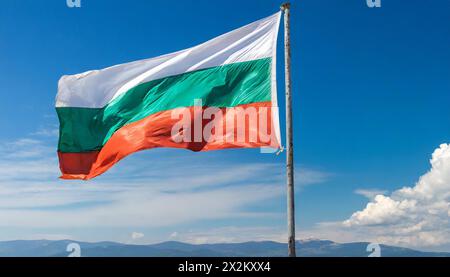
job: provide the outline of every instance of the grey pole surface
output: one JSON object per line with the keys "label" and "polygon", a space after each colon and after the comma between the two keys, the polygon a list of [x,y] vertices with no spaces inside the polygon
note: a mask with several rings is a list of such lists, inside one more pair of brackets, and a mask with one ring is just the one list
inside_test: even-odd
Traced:
{"label": "grey pole surface", "polygon": [[284,11],[284,26],[285,44],[284,42],[285,50],[285,85],[286,107],[286,158],[287,180],[287,215],[288,225],[287,223],[288,231],[288,253],[289,257],[296,257],[295,236],[295,217],[294,194],[294,175],[293,152],[293,143],[292,120],[292,113],[291,80],[291,59],[290,36],[290,3],[288,2],[281,5],[281,10]]}

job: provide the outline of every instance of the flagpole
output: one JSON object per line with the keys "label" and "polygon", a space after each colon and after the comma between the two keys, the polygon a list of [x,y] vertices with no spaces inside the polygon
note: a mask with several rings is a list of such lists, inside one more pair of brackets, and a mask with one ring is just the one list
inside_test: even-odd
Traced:
{"label": "flagpole", "polygon": [[286,158],[287,180],[287,217],[288,225],[287,223],[288,231],[288,253],[289,257],[296,257],[295,236],[295,218],[294,195],[294,175],[293,152],[293,143],[292,120],[292,113],[291,80],[291,59],[290,36],[290,3],[286,2],[279,7],[284,11],[284,32],[285,40],[284,44],[285,48],[285,85],[286,107]]}

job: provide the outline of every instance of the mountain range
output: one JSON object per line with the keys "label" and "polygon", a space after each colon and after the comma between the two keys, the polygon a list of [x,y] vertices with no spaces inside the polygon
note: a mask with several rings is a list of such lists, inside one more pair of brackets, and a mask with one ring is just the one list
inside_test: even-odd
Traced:
{"label": "mountain range", "polygon": [[[156,244],[144,245],[125,244],[113,242],[97,242],[93,243],[68,240],[59,240],[55,241],[47,240],[18,240],[12,241],[0,242],[0,257],[67,257],[71,252],[66,251],[68,245],[74,243],[80,246],[80,255],[83,257],[226,257],[281,257],[286,256],[287,250],[287,245],[283,243],[269,241],[234,243],[202,244],[193,244],[171,241]],[[338,243],[327,240],[307,240],[303,241],[297,241],[297,256],[304,257],[366,257],[371,254],[366,250],[369,243],[365,242],[343,243]],[[399,247],[384,245],[380,245],[380,255],[386,257],[450,257],[450,253],[444,252],[425,252]]]}

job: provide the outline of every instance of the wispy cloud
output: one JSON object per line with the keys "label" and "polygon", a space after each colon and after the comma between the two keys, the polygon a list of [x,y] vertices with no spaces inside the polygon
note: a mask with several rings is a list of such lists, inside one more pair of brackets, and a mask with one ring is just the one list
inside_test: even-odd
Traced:
{"label": "wispy cloud", "polygon": [[[325,182],[330,179],[333,175],[332,173],[305,167],[299,167],[295,169],[295,174],[294,178],[295,178],[296,185],[301,187],[302,188],[306,186],[316,184],[320,184]],[[283,170],[282,174],[284,175],[285,173]]]}
{"label": "wispy cloud", "polygon": [[57,137],[59,134],[59,130],[57,125],[52,125],[50,126],[42,127],[35,132],[31,134],[32,136],[45,137]]}
{"label": "wispy cloud", "polygon": [[[281,198],[284,193],[284,166],[280,163],[250,163],[222,160],[212,162],[207,155],[184,155],[182,159],[172,151],[164,149],[152,150],[153,156],[138,154],[128,158],[103,176],[91,182],[71,181],[63,181],[56,179],[59,174],[55,148],[43,139],[32,137],[9,142],[1,148],[0,167],[0,226],[23,228],[74,228],[78,227],[101,228],[117,227],[142,228],[156,228],[209,220],[251,218],[267,218],[281,216],[266,210],[253,210],[252,206],[272,199]],[[329,174],[301,167],[297,176],[305,185],[324,182]]]}
{"label": "wispy cloud", "polygon": [[371,200],[374,199],[375,196],[379,195],[383,195],[387,193],[388,192],[387,190],[371,189],[358,189],[354,191],[354,193],[365,197]]}
{"label": "wispy cloud", "polygon": [[45,145],[42,141],[35,139],[27,138],[23,138],[15,141],[3,143],[0,147],[0,153],[3,157],[3,160],[7,160],[16,158],[17,159],[26,159],[39,158],[45,155],[48,155],[49,151],[51,151],[51,146]]}
{"label": "wispy cloud", "polygon": [[131,237],[132,240],[138,240],[144,237],[145,235],[143,233],[137,232],[132,232]]}
{"label": "wispy cloud", "polygon": [[32,234],[34,235],[30,235],[22,239],[29,240],[75,240],[75,238],[69,235],[61,234]]}
{"label": "wispy cloud", "polygon": [[228,226],[224,227],[202,230],[192,230],[185,232],[176,232],[176,240],[194,244],[217,243],[235,243],[253,241],[269,241],[286,242],[287,238],[286,231],[283,229],[278,227],[260,226],[255,226],[251,227],[245,226]]}

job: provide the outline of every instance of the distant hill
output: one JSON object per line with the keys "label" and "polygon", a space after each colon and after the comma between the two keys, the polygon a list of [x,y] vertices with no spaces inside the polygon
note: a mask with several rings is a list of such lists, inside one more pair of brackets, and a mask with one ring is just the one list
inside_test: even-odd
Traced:
{"label": "distant hill", "polygon": [[[199,257],[221,257],[225,256],[232,257],[240,257],[244,256],[259,257],[281,257],[286,256],[287,250],[286,244],[271,241],[255,242],[208,244],[204,244],[196,245],[172,241],[149,245],[134,245],[111,242],[103,242],[91,243],[66,240],[53,241],[45,240],[32,240],[30,241],[20,240],[14,241],[0,242],[0,257],[66,257],[69,253],[65,251],[68,244],[73,243],[78,243],[81,248],[81,256],[86,257]],[[298,256],[307,257],[367,257],[370,253],[366,251],[368,243],[364,242],[346,243],[336,243],[332,241],[324,240],[307,240],[297,242],[297,251]],[[381,256],[388,257],[450,257],[450,253],[438,252],[423,252],[410,249],[385,245],[380,245],[381,251]]]}

